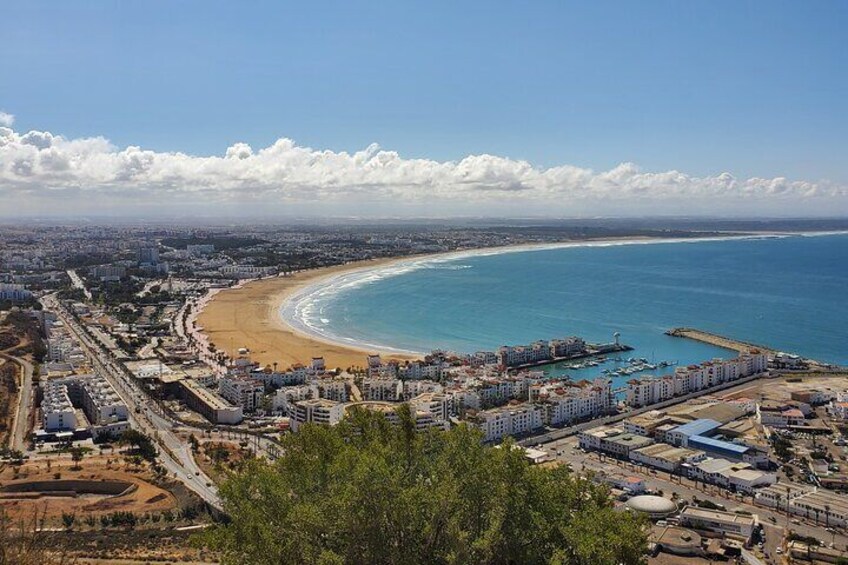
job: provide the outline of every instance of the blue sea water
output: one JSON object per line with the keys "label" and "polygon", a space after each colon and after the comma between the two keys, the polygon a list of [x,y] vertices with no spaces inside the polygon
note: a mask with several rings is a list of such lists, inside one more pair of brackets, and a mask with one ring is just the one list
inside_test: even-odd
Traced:
{"label": "blue sea water", "polygon": [[[398,265],[346,275],[308,289],[283,306],[282,315],[300,328],[347,342],[420,352],[438,348],[467,352],[575,334],[593,342],[610,342],[614,332],[621,332],[621,341],[636,348],[630,355],[685,364],[735,355],[731,352],[685,339],[668,337],[662,332],[675,326],[690,326],[832,363],[848,364],[848,235],[807,236],[574,247],[408,261]],[[554,367],[550,373],[586,377],[600,374],[601,367],[577,371]]]}

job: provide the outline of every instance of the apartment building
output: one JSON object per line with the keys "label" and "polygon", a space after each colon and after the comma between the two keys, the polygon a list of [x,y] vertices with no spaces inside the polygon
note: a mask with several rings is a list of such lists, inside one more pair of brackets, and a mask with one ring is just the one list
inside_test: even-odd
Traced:
{"label": "apartment building", "polygon": [[[43,385],[45,393],[42,404],[44,430],[49,433],[55,431],[76,429],[84,426],[95,440],[102,434],[107,433],[117,436],[129,429],[128,409],[111,386],[102,376],[92,374],[65,377],[46,381]],[[80,409],[87,422],[81,421],[74,409]]]}
{"label": "apartment building", "polygon": [[188,407],[201,415],[214,424],[225,424],[234,425],[240,423],[243,418],[243,407],[232,404],[211,390],[195,379],[189,378],[179,381],[182,397]]}
{"label": "apartment building", "polygon": [[219,385],[219,394],[231,404],[241,407],[244,412],[254,412],[261,404],[264,393],[264,388],[263,384],[252,378],[235,375],[227,375],[220,380]]}
{"label": "apartment building", "polygon": [[741,378],[765,372],[767,368],[767,356],[756,349],[743,354],[736,358],[724,361],[717,359],[698,365],[677,368],[673,374],[659,377],[646,377],[639,379],[633,379],[627,382],[626,398],[625,403],[633,408],[646,406],[737,380]]}
{"label": "apartment building", "polygon": [[449,417],[449,400],[446,394],[438,392],[426,392],[412,398],[409,403],[416,411],[423,412],[430,414],[435,421],[447,422]]}
{"label": "apartment building", "polygon": [[335,425],[340,422],[344,414],[345,404],[328,399],[316,398],[293,402],[294,409],[291,415],[291,429],[296,432],[303,425],[308,423],[322,425]]}
{"label": "apartment building", "polygon": [[77,425],[75,410],[69,397],[67,385],[61,382],[53,381],[49,381],[44,386],[44,391],[41,405],[42,419],[42,428],[49,433],[64,431],[71,431],[75,429]]}
{"label": "apartment building", "polygon": [[482,430],[485,442],[496,441],[509,436],[515,436],[528,433],[543,426],[542,410],[540,406],[524,403],[495,408],[478,412],[467,420]]}
{"label": "apartment building", "polygon": [[361,382],[360,389],[363,401],[374,401],[395,402],[400,399],[402,389],[402,385],[400,380],[392,378],[366,378]]}
{"label": "apartment building", "polygon": [[402,382],[402,399],[406,401],[425,393],[439,393],[443,392],[444,388],[441,384],[431,380],[407,380]]}

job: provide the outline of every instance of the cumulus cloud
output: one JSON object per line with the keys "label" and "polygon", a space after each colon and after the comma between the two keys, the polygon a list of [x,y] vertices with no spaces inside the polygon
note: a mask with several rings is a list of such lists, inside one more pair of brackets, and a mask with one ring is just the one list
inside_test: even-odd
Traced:
{"label": "cumulus cloud", "polygon": [[60,198],[64,193],[131,205],[142,201],[195,203],[252,202],[266,209],[312,202],[343,203],[379,202],[388,205],[468,209],[478,205],[481,215],[489,209],[507,209],[516,215],[533,208],[564,216],[576,210],[601,214],[612,201],[624,212],[627,206],[649,206],[663,202],[662,211],[686,212],[692,202],[742,204],[753,212],[763,203],[781,202],[790,211],[794,202],[817,200],[825,208],[834,201],[843,207],[848,199],[848,188],[833,183],[773,178],[737,178],[727,172],[714,176],[695,176],[677,171],[651,172],[626,162],[604,172],[569,165],[541,168],[524,161],[483,154],[445,162],[426,159],[408,159],[374,144],[354,153],[312,149],[285,138],[257,151],[244,142],[227,147],[222,156],[195,156],[179,152],[156,152],[133,146],[118,148],[102,137],[73,139],[40,131],[18,132],[12,129],[13,116],[0,112],[0,194],[6,201]]}
{"label": "cumulus cloud", "polygon": [[12,114],[0,111],[0,126],[11,127],[14,123],[15,118]]}

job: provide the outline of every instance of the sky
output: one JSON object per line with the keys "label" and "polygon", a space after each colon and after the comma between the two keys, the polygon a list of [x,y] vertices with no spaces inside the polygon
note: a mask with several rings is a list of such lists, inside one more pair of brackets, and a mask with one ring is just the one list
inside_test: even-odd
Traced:
{"label": "sky", "polygon": [[848,3],[835,1],[475,2],[53,2],[0,0],[0,216],[27,214],[239,213],[244,214],[392,216],[556,216],[701,215],[848,216]]}

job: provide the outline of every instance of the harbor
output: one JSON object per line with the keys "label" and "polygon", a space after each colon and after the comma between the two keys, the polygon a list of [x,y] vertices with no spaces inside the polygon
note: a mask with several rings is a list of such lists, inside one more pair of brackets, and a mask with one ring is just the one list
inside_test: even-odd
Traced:
{"label": "harbor", "polygon": [[[633,351],[634,347],[616,342],[606,344],[585,344],[585,349],[571,354],[560,356],[552,356],[520,364],[511,364],[503,363],[511,370],[521,370],[561,364],[565,368],[580,369],[596,367],[610,360],[623,361],[619,356],[614,359],[605,356],[611,354],[616,354]],[[503,360],[503,355],[501,351],[504,347],[499,352]],[[563,364],[570,362],[567,366]],[[582,361],[577,363],[574,361]]]}

